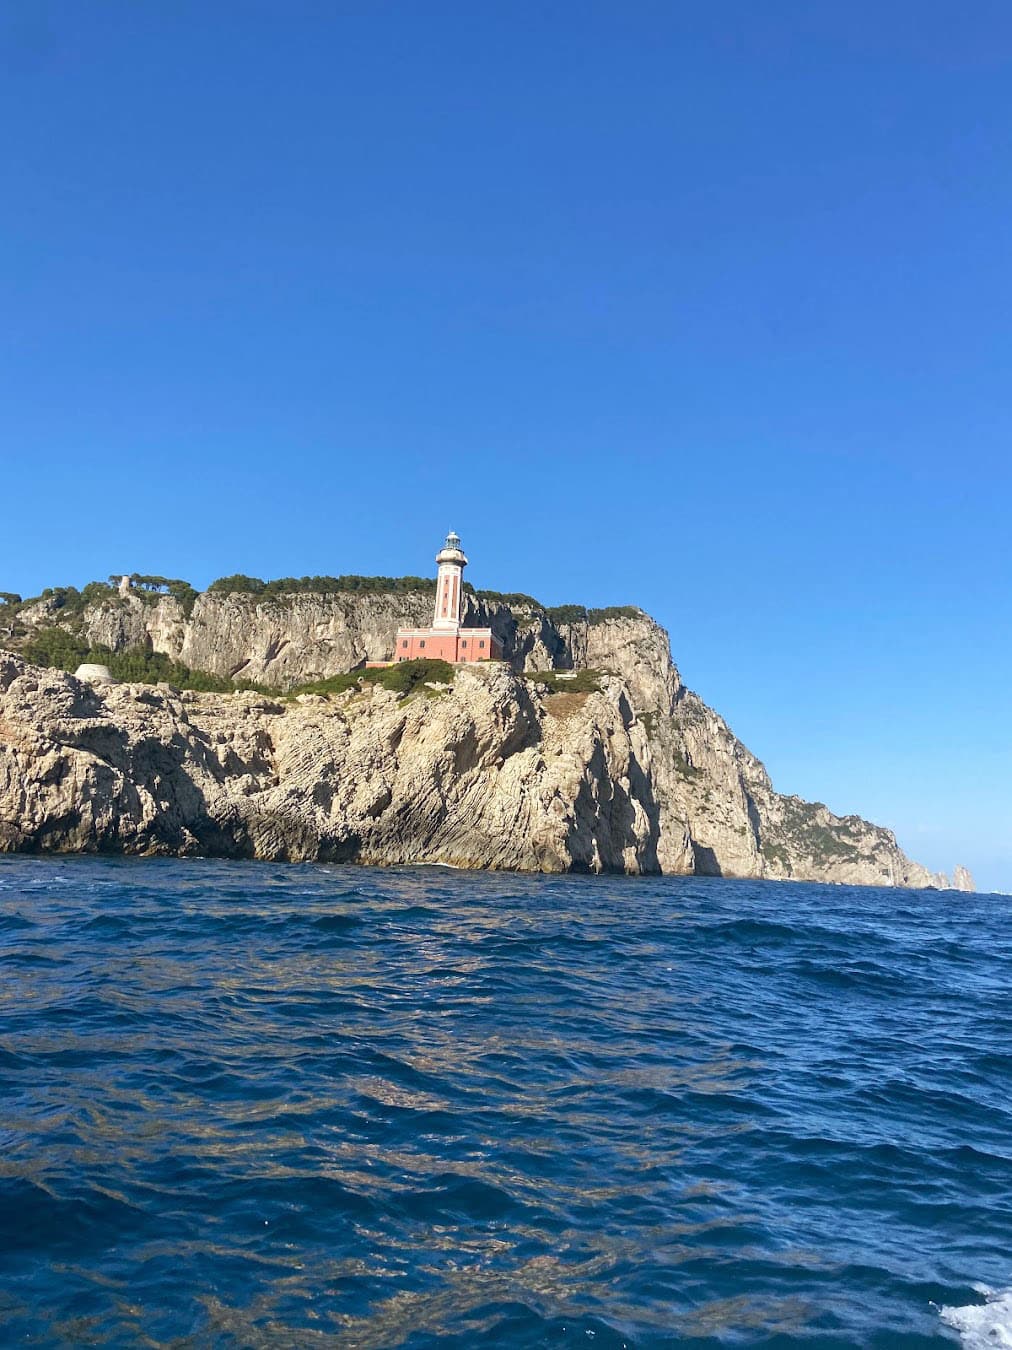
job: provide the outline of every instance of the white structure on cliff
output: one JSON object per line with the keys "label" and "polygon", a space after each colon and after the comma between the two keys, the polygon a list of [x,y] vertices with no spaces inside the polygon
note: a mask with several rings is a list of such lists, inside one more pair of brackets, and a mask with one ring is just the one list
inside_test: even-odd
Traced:
{"label": "white structure on cliff", "polygon": [[97,663],[85,663],[78,666],[74,674],[77,679],[90,684],[103,684],[116,683],[108,667]]}
{"label": "white structure on cliff", "polygon": [[462,600],[463,570],[468,561],[462,549],[460,537],[451,530],[436,557],[438,567],[436,597],[433,624],[434,629],[454,633],[459,629]]}

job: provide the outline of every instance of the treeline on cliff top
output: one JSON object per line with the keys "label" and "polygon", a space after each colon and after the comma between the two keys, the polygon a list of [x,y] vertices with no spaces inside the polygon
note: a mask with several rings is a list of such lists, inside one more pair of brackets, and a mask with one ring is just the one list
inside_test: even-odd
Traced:
{"label": "treeline on cliff top", "polygon": [[[114,599],[118,594],[120,575],[111,575],[108,581],[90,581],[82,589],[72,586],[46,587],[39,596],[24,599],[15,593],[0,592],[0,606],[15,610],[42,601],[50,601],[63,618],[82,613],[91,604]],[[199,593],[189,582],[181,579],[135,573],[130,576],[133,593],[145,600],[156,602],[160,595],[170,595],[179,601],[187,617],[192,613],[193,605]]]}
{"label": "treeline on cliff top", "polygon": [[[434,595],[436,579],[413,576],[394,577],[357,575],[290,577],[267,581],[241,574],[216,579],[206,589],[211,593],[262,595],[268,597],[303,593],[322,594],[345,592],[395,593],[420,591]],[[550,607],[526,593],[508,593],[485,589],[476,590],[470,582],[464,582],[465,592],[489,604],[499,604],[509,608],[525,608],[545,613],[553,623],[600,622],[614,618],[634,618],[641,614],[634,606],[617,606],[593,608],[572,604]]]}
{"label": "treeline on cliff top", "polygon": [[[383,594],[414,592],[435,594],[436,579],[413,576],[394,577],[357,575],[289,577],[265,580],[240,573],[214,580],[207,588],[208,593],[253,595],[267,599],[302,594],[364,593]],[[610,619],[639,617],[641,611],[632,606],[589,607],[573,604],[546,606],[535,598],[524,593],[477,590],[468,582],[464,582],[465,591],[479,600],[513,609],[525,609],[544,613],[553,624],[600,623]],[[48,600],[67,618],[81,613],[91,604],[118,597],[119,576],[111,575],[108,581],[91,581],[81,589],[71,586],[46,588],[40,596],[25,600],[15,593],[0,592],[0,609],[16,610],[38,601]],[[199,593],[188,581],[176,578],[134,573],[130,577],[133,594],[153,603],[163,594],[175,597],[189,618]]]}

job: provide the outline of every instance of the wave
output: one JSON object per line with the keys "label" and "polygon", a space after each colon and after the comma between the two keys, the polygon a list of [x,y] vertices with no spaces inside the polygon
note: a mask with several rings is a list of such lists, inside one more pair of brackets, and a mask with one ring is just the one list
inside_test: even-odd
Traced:
{"label": "wave", "polygon": [[[1012,944],[1003,910],[843,888],[698,880],[519,877],[428,868],[370,869],[191,861],[3,859],[0,907],[0,1247],[18,1303],[0,1302],[3,1343],[263,1343],[372,1345],[674,1345],[923,1345],[1012,1346],[1007,1257],[1012,1248],[1012,1105],[1006,1092],[1012,1025],[1002,1001]],[[976,1279],[1000,1292],[972,1294]]]}
{"label": "wave", "polygon": [[947,1326],[957,1331],[966,1350],[993,1350],[997,1347],[1012,1347],[1012,1288],[996,1290],[984,1285],[976,1285],[976,1289],[983,1297],[983,1302],[959,1307],[940,1307],[940,1320]]}

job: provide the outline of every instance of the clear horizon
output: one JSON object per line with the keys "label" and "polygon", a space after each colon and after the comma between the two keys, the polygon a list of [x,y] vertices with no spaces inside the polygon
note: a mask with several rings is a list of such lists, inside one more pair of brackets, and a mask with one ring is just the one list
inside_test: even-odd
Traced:
{"label": "clear horizon", "polygon": [[680,674],[768,767],[775,787],[891,827],[910,856],[938,871],[968,865],[980,889],[1012,892],[1010,657],[1009,255],[1012,11],[1000,4],[857,4],[836,12],[788,2],[764,13],[740,0],[703,13],[647,2],[550,13],[536,7],[378,6],[256,0],[239,16],[184,0],[169,10],[112,0],[88,11],[46,1],[8,13],[0,24],[1,104],[12,135],[0,276],[5,316],[0,369],[0,455],[5,509],[0,588],[25,595],[126,570],[182,577],[201,587],[219,575],[425,574],[448,527],[462,534],[475,587],[529,593],[546,603],[638,604],[668,629]]}

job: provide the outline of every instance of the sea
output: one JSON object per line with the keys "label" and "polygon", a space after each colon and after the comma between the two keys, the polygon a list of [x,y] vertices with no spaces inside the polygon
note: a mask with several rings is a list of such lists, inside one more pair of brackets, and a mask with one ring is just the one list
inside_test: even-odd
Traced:
{"label": "sea", "polygon": [[257,1347],[987,1347],[1012,1345],[1012,902],[1010,897],[713,879],[517,876],[415,866],[388,869],[218,861],[2,857],[0,872],[0,1344],[36,1346]]}

